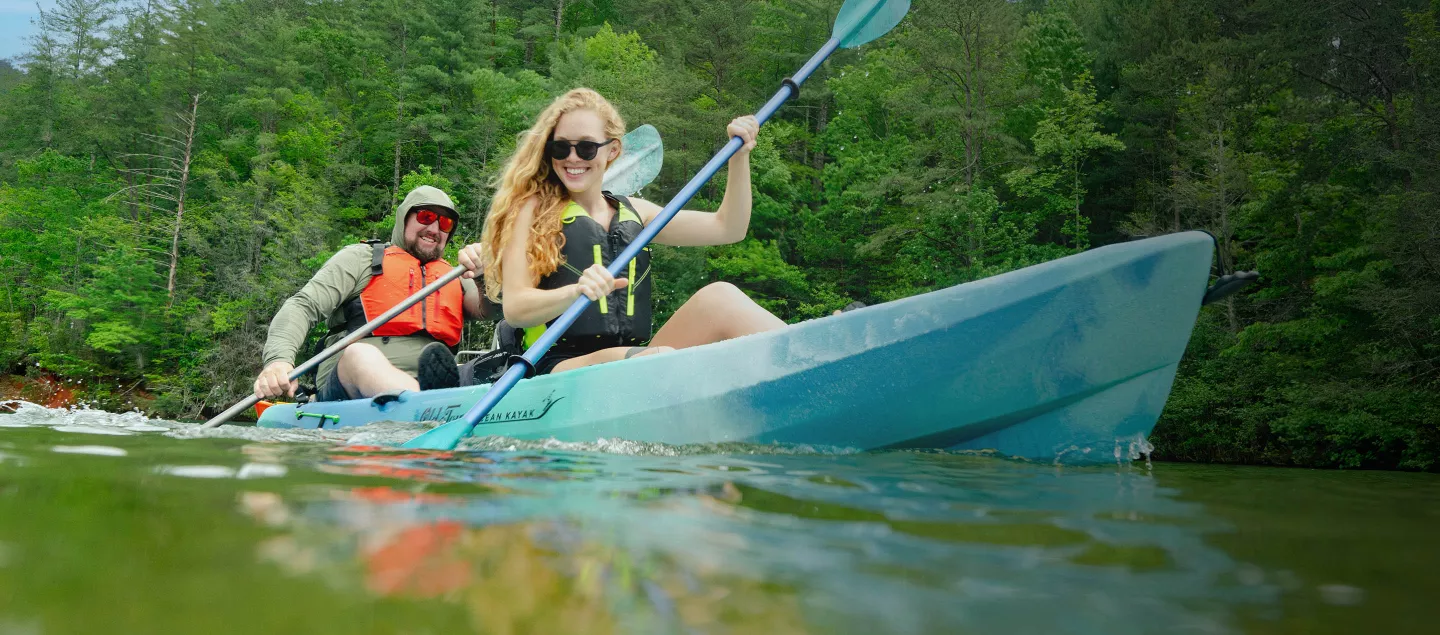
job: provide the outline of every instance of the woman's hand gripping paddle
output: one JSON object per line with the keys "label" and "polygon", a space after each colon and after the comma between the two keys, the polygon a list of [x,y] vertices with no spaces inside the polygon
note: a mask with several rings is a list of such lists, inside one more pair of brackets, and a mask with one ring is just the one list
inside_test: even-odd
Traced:
{"label": "woman's hand gripping paddle", "polygon": [[[647,123],[631,131],[622,138],[623,154],[607,172],[602,185],[606,190],[620,196],[629,196],[654,180],[659,172],[663,158],[663,147],[658,131]],[[288,380],[294,381],[352,343],[367,336],[388,321],[463,274],[467,270],[457,266],[445,275],[423,288],[397,305],[294,369],[288,375]],[[218,427],[242,411],[256,404],[260,398],[252,394],[204,423],[201,428]]]}
{"label": "woman's hand gripping paddle", "polygon": [[[856,47],[881,36],[898,24],[909,9],[910,0],[846,0],[837,15],[831,38],[794,76],[783,81],[781,89],[755,115],[762,126],[786,100],[798,95],[800,85],[837,49]],[[437,427],[403,444],[406,448],[453,449],[486,416],[521,378],[525,376],[589,305],[590,299],[582,294],[522,356],[523,363],[514,363],[478,402],[463,417]],[[611,275],[617,275],[653,238],[742,145],[740,137],[732,137],[723,149],[704,166],[608,267]]]}

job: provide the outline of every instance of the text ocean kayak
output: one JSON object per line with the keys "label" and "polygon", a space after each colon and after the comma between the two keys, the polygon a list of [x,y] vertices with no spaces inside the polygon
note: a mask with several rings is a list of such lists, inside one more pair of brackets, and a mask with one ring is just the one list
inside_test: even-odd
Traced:
{"label": "text ocean kayak", "polygon": [[[603,438],[678,444],[730,442],[799,444],[856,449],[987,449],[1030,459],[1113,460],[1113,448],[1150,432],[1164,406],[1207,288],[1214,240],[1204,232],[1185,232],[1105,247],[993,277],[734,340],[522,380],[475,429],[474,435],[589,442]],[[381,421],[448,421],[461,417],[489,386],[475,386],[358,400],[269,406],[259,419],[261,427],[300,428],[352,426]]]}

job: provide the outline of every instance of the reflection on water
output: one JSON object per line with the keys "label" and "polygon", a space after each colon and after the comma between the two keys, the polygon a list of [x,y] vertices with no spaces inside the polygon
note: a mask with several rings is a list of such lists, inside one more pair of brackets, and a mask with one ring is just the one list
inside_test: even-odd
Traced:
{"label": "reflection on water", "polygon": [[[765,446],[651,447],[619,441],[575,445],[482,438],[455,452],[410,451],[385,445],[413,433],[378,426],[321,434],[226,428],[212,436],[182,424],[118,415],[24,409],[0,420],[0,624],[34,625],[42,632],[455,632],[880,632],[1155,633],[1426,632],[1434,616],[1436,548],[1437,480],[1429,475],[1348,473],[1128,463],[1102,468],[1059,467],[948,453],[838,453]],[[122,429],[122,436],[80,430],[76,427]]]}

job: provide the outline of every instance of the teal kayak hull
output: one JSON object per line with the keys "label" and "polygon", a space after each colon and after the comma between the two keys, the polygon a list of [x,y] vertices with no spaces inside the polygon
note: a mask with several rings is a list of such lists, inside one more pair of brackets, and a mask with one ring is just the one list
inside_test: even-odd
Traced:
{"label": "teal kayak hull", "polygon": [[[1010,456],[1080,462],[1111,461],[1124,445],[1144,440],[1161,415],[1209,281],[1213,241],[1207,233],[1187,232],[1108,246],[993,277],[729,341],[522,380],[475,429],[473,435],[586,442],[610,438],[670,444],[744,443],[809,445],[828,448],[994,450]],[[384,403],[370,399],[271,406],[258,421],[261,427],[303,428],[355,426],[382,421],[447,421],[460,418],[487,389],[488,385],[402,394]]]}

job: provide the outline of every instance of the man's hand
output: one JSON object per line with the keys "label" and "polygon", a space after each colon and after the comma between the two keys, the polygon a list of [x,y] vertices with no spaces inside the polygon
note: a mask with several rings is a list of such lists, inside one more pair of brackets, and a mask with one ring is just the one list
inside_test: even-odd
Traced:
{"label": "man's hand", "polygon": [[257,378],[254,385],[254,394],[262,399],[284,396],[293,397],[298,387],[298,381],[292,381],[287,378],[294,369],[293,364],[283,361],[275,361],[265,367]]}
{"label": "man's hand", "polygon": [[458,254],[458,263],[467,270],[462,276],[463,278],[472,279],[477,277],[482,272],[483,264],[483,247],[481,243],[473,243],[462,248]]}

